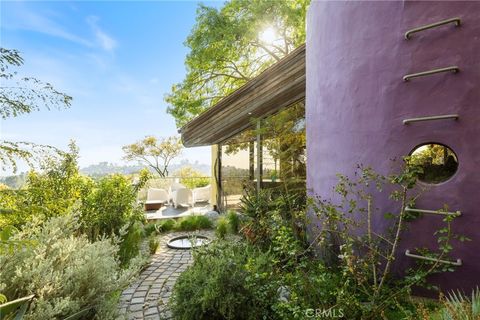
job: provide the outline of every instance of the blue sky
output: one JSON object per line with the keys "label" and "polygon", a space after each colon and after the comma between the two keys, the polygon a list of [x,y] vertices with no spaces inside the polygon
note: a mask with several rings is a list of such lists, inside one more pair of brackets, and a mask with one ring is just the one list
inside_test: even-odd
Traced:
{"label": "blue sky", "polygon": [[[102,161],[122,163],[122,146],[140,139],[146,135],[169,136],[177,133],[173,118],[166,113],[167,104],[162,99],[174,83],[181,81],[186,73],[183,62],[188,50],[183,43],[195,22],[195,12],[199,2],[175,1],[130,1],[103,2],[85,1],[20,2],[1,1],[1,47],[19,49],[26,62],[21,69],[22,74],[33,76],[53,84],[55,88],[74,97],[71,109],[43,111],[1,121],[0,126],[0,137],[7,140],[26,141],[66,148],[70,139],[75,139],[80,149],[80,166],[85,166]],[[185,149],[182,159],[210,164],[210,147]],[[221,7],[224,2],[203,2],[209,6]]]}

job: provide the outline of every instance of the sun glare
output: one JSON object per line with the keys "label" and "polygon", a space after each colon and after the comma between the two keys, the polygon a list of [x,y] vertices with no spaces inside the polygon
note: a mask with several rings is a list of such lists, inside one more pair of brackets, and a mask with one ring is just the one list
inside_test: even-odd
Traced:
{"label": "sun glare", "polygon": [[267,27],[259,34],[259,38],[261,42],[268,44],[270,44],[274,43],[277,39],[278,37],[276,31],[273,27]]}

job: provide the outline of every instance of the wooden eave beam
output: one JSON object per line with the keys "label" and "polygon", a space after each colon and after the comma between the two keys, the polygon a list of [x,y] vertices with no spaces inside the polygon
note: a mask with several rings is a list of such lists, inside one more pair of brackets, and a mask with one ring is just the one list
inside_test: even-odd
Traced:
{"label": "wooden eave beam", "polygon": [[252,126],[252,120],[266,117],[305,98],[306,77],[305,72],[305,45],[302,45],[278,62],[271,66],[254,78],[185,125],[180,130],[185,147],[205,146],[220,143]]}

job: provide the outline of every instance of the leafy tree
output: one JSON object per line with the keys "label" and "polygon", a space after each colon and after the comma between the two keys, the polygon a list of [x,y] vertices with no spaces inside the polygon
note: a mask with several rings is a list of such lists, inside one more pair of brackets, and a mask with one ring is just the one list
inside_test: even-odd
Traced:
{"label": "leafy tree", "polygon": [[168,111],[176,120],[177,126],[181,126],[200,113],[215,104],[221,99],[279,60],[305,41],[305,19],[308,0],[290,0],[282,1],[260,0],[256,1],[244,0],[232,0],[220,9],[200,5],[197,11],[197,22],[184,44],[191,49],[185,61],[187,74],[183,82],[173,85],[171,92],[164,98],[169,105]]}
{"label": "leafy tree", "polygon": [[35,216],[39,216],[45,218],[59,216],[72,209],[75,204],[93,187],[93,180],[87,177],[80,175],[77,162],[78,156],[78,149],[73,142],[70,145],[70,152],[65,152],[58,160],[57,157],[49,158],[42,163],[41,167],[42,171],[30,171],[27,176],[25,184],[20,190],[6,190],[0,191],[0,213],[4,213],[0,218],[0,228],[10,225],[20,227]]}
{"label": "leafy tree", "polygon": [[27,77],[19,78],[16,71],[11,71],[11,67],[19,67],[23,65],[24,61],[18,51],[2,48],[0,48],[0,78],[2,78],[2,82],[0,94],[0,116],[4,119],[39,110],[42,106],[48,109],[54,107],[59,108],[71,105],[72,97],[58,91],[49,83],[46,83],[33,77]]}
{"label": "leafy tree", "polygon": [[[33,77],[20,77],[17,71],[11,69],[22,66],[24,61],[19,52],[15,50],[0,48],[0,117],[4,119],[30,113],[39,110],[43,107],[47,109],[56,108],[69,107],[71,103],[72,97],[58,91],[49,83],[43,82]],[[13,168],[13,172],[17,170],[16,159],[22,159],[31,165],[38,156],[48,151],[53,151],[58,152],[58,150],[52,147],[39,145],[27,142],[20,142],[6,141],[0,139],[0,165]]]}
{"label": "leafy tree", "polygon": [[124,159],[131,161],[138,161],[145,164],[151,168],[163,178],[168,177],[168,170],[171,160],[180,155],[183,147],[179,138],[174,136],[166,138],[161,138],[159,139],[153,136],[147,136],[143,139],[133,144],[127,145],[122,148],[125,153]]}

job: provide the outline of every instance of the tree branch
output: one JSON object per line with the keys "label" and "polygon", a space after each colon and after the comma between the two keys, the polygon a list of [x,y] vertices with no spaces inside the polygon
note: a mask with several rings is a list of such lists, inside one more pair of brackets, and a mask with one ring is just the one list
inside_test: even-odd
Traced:
{"label": "tree branch", "polygon": [[265,51],[277,61],[279,61],[282,59],[272,51],[265,46],[259,42],[255,41],[254,41],[250,43],[252,44],[252,45],[263,49]]}

